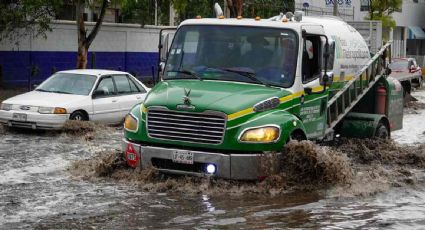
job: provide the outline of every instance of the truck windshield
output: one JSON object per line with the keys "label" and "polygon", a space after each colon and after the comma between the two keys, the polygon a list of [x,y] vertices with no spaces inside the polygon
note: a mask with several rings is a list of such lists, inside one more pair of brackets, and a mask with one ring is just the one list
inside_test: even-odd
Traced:
{"label": "truck windshield", "polygon": [[[271,85],[281,87],[289,87],[293,84],[296,70],[298,41],[296,35],[293,31],[284,29],[259,27],[235,26],[209,25],[195,26],[191,25],[181,27],[178,31],[171,46],[163,77],[164,80],[181,79],[203,79],[246,82],[257,84]],[[251,74],[248,78],[246,73]]]}

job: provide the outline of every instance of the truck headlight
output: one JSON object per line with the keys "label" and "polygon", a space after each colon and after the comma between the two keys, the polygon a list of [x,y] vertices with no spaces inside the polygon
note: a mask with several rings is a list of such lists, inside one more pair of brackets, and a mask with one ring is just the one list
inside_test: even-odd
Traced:
{"label": "truck headlight", "polygon": [[39,113],[42,114],[66,114],[66,110],[65,108],[53,107],[39,107],[38,110]]}
{"label": "truck headlight", "polygon": [[0,110],[3,110],[8,111],[12,109],[12,104],[1,103],[0,106]]}
{"label": "truck headlight", "polygon": [[243,131],[239,139],[241,142],[262,143],[270,143],[274,142],[278,140],[280,135],[280,128],[277,126],[264,126],[262,127],[250,128]]}
{"label": "truck headlight", "polygon": [[138,119],[131,114],[127,114],[125,118],[124,125],[125,130],[136,133],[138,130]]}

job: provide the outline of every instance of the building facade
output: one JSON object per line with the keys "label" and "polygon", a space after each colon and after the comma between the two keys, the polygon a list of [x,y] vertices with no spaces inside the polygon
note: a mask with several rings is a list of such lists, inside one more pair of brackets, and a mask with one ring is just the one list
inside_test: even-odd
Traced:
{"label": "building facade", "polygon": [[[47,39],[40,37],[35,38],[30,36],[22,38],[16,42],[11,42],[6,40],[0,41],[0,67],[1,85],[8,87],[24,87],[34,84],[38,84],[43,81],[53,73],[57,71],[76,68],[77,52],[77,28],[74,21],[56,21],[51,24],[52,31],[47,33]],[[146,26],[143,28],[137,24],[126,24],[104,23],[89,50],[88,59],[88,68],[96,68],[127,71],[131,73],[140,79],[152,78],[152,68],[156,69],[158,56],[158,36],[160,27]],[[88,31],[92,29],[94,22],[87,22],[86,24]]]}

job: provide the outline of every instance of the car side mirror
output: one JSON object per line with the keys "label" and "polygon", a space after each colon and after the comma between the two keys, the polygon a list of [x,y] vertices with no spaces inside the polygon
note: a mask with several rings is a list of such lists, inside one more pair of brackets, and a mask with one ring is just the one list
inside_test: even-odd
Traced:
{"label": "car side mirror", "polygon": [[411,73],[415,72],[416,69],[414,65],[411,65],[409,69],[410,74]]}
{"label": "car side mirror", "polygon": [[334,73],[329,71],[327,72],[322,72],[320,76],[319,83],[320,81],[320,85],[325,86],[331,86],[333,82]]}
{"label": "car side mirror", "polygon": [[94,91],[92,95],[92,97],[93,99],[104,96],[105,94],[103,90],[98,90],[98,89]]}

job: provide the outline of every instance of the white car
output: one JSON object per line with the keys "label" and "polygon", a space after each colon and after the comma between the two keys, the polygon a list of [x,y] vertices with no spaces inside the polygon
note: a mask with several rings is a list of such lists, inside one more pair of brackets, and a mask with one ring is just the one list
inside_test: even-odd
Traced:
{"label": "white car", "polygon": [[117,71],[88,69],[86,70],[74,70],[62,71],[55,73],[34,90],[8,99],[2,102],[0,106],[0,122],[12,127],[17,127],[37,129],[61,129],[67,120],[89,120],[108,124],[112,124],[121,122],[130,109],[136,104],[143,102],[146,95],[149,89],[129,73]]}

